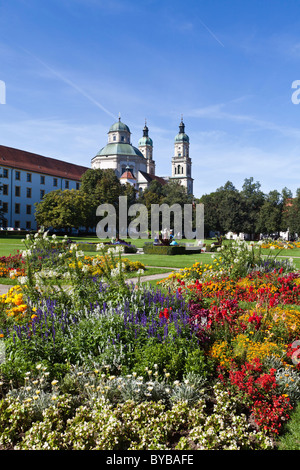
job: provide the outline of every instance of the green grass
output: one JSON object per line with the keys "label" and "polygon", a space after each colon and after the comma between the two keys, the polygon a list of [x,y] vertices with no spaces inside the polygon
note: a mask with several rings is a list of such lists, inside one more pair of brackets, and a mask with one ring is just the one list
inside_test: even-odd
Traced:
{"label": "green grass", "polygon": [[280,438],[279,443],[278,450],[300,450],[300,404],[298,404],[291,414],[291,417],[285,427],[285,431],[282,437]]}

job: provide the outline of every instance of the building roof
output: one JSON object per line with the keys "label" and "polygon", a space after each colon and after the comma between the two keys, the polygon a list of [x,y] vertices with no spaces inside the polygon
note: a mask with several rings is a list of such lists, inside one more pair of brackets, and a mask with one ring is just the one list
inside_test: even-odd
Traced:
{"label": "building roof", "polygon": [[126,124],[122,123],[119,119],[119,121],[115,123],[110,127],[109,132],[124,131],[131,133],[129,128]]}
{"label": "building roof", "polygon": [[167,184],[167,181],[164,179],[158,176],[151,174],[148,173],[143,171],[139,171],[139,172],[146,180],[146,181],[150,183],[151,181],[155,180],[159,182],[159,183],[163,185]]}
{"label": "building roof", "polygon": [[56,177],[79,181],[83,174],[90,168],[48,157],[13,148],[0,145],[0,166],[44,174]]}
{"label": "building roof", "polygon": [[96,156],[118,155],[127,156],[138,156],[143,158],[144,159],[145,158],[141,151],[135,147],[130,144],[126,143],[109,143],[104,147],[100,150]]}
{"label": "building roof", "polygon": [[149,137],[144,136],[142,137],[141,137],[138,143],[139,146],[150,145],[148,146],[153,146],[153,142],[151,138]]}
{"label": "building roof", "polygon": [[185,133],[178,133],[175,137],[175,142],[183,142],[181,141],[189,142],[189,138],[187,134]]}
{"label": "building roof", "polygon": [[126,170],[122,175],[120,178],[121,179],[128,179],[135,180],[135,178],[130,170]]}

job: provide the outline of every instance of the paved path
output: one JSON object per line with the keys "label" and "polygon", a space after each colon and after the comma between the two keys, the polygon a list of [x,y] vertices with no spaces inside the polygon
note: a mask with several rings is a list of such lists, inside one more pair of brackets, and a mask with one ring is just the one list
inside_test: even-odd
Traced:
{"label": "paved path", "polygon": [[6,294],[8,291],[12,286],[13,285],[4,285],[0,284],[0,295]]}

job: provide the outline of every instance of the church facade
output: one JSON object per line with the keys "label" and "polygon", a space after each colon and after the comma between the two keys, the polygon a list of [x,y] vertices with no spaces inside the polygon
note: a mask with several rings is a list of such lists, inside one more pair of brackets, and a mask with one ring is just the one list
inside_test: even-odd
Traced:
{"label": "church facade", "polygon": [[[36,230],[37,226],[35,218],[35,204],[41,201],[47,193],[56,190],[79,189],[82,175],[90,168],[35,154],[25,151],[0,145],[0,202],[4,215],[4,221],[0,221],[0,226],[16,229]],[[186,189],[188,193],[193,194],[193,180],[191,176],[191,160],[189,156],[189,138],[185,132],[185,127],[181,119],[179,131],[175,138],[174,147],[174,156],[171,160],[172,168],[171,177],[161,177],[156,174],[156,166],[153,157],[153,142],[149,134],[149,130],[146,124],[143,129],[143,133],[136,148],[131,142],[131,132],[127,125],[122,123],[120,118],[109,130],[107,143],[91,161],[91,168],[113,169],[122,183],[128,183],[134,186],[137,191],[141,191],[148,187],[152,180],[157,180],[163,185],[170,181],[179,181]]]}
{"label": "church facade", "polygon": [[125,124],[120,119],[110,127],[108,134],[108,142],[96,155],[91,162],[92,169],[113,169],[122,184],[128,183],[134,186],[138,191],[143,190],[149,185],[152,180],[156,180],[164,184],[168,181],[179,181],[186,189],[189,195],[193,193],[192,162],[189,153],[189,138],[185,131],[185,127],[182,118],[179,127],[179,133],[175,136],[174,151],[174,155],[171,162],[172,166],[172,172],[171,176],[167,178],[159,177],[156,173],[156,166],[153,157],[153,141],[149,135],[149,130],[146,123],[143,129],[143,134],[138,143],[138,147],[134,146],[131,141],[131,133],[129,127]]}

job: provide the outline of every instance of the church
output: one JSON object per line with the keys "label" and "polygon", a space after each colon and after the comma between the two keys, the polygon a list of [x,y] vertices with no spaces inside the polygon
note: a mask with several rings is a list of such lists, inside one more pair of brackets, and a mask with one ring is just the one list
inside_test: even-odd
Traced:
{"label": "church", "polygon": [[193,194],[193,180],[191,174],[191,159],[189,155],[189,138],[185,131],[185,126],[182,118],[179,127],[179,133],[175,136],[174,149],[174,155],[171,162],[172,166],[172,176],[165,178],[156,175],[156,166],[153,157],[153,141],[149,135],[149,130],[146,122],[143,129],[143,133],[136,148],[131,141],[131,133],[129,127],[125,124],[121,122],[120,116],[119,120],[110,127],[108,134],[108,140],[106,146],[103,147],[91,161],[91,167],[94,169],[113,169],[122,184],[128,183],[135,187],[136,191],[142,191],[149,185],[152,180],[156,180],[163,184],[169,181],[175,180],[180,182],[186,189],[188,194]]}
{"label": "church", "polygon": [[[57,190],[79,189],[82,175],[90,168],[39,155],[26,151],[0,145],[0,206],[4,215],[4,220],[0,221],[0,226],[18,229],[35,230],[37,226],[35,218],[35,204],[41,201],[47,193]],[[146,122],[143,129],[143,133],[136,148],[131,141],[131,133],[129,127],[119,120],[110,127],[108,134],[108,142],[91,161],[91,168],[109,169],[113,169],[122,184],[129,183],[139,192],[148,187],[152,180],[158,180],[162,185],[170,181],[179,181],[186,189],[189,194],[193,194],[193,180],[191,176],[191,160],[189,156],[189,138],[185,131],[185,127],[182,118],[179,127],[179,133],[175,136],[174,147],[174,154],[171,160],[172,168],[171,177],[161,177],[156,174],[156,168],[153,156],[153,144]]]}

